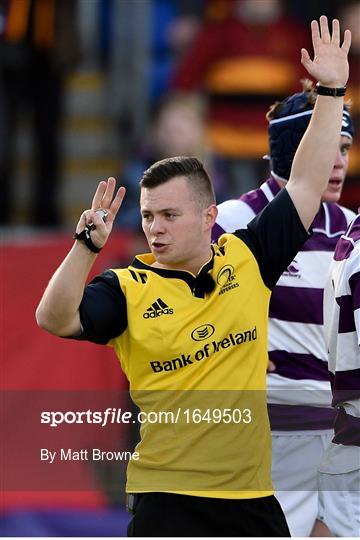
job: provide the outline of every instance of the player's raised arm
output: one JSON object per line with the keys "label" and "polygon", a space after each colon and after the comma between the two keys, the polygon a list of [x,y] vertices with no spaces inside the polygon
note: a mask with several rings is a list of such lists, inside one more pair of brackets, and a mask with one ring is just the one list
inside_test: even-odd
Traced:
{"label": "player's raised arm", "polygon": [[314,55],[313,61],[305,48],[301,52],[301,59],[302,63],[312,77],[318,81],[318,95],[310,123],[295,155],[289,181],[286,187],[296,207],[300,217],[305,227],[309,228],[319,208],[320,201],[334,164],[339,143],[345,90],[349,72],[348,55],[351,42],[351,34],[349,30],[345,31],[342,46],[340,42],[340,27],[338,19],[333,20],[331,33],[326,16],[321,16],[319,22],[312,21],[311,26]]}
{"label": "player's raised arm", "polygon": [[98,253],[106,243],[113,227],[114,219],[121,205],[125,192],[125,187],[120,187],[114,196],[116,185],[114,177],[100,182],[93,199],[91,208],[83,212],[77,225],[75,237],[77,240],[64,260],[52,277],[43,295],[36,312],[36,317],[38,325],[49,332],[59,336],[71,336],[79,334],[81,330],[79,307],[83,294],[86,280]]}

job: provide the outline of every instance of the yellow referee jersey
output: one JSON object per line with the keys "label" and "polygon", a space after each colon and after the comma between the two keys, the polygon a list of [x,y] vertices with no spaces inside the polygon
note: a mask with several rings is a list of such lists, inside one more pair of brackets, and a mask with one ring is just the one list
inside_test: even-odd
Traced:
{"label": "yellow referee jersey", "polygon": [[[136,449],[140,459],[130,461],[128,467],[127,492],[163,491],[222,498],[247,498],[262,497],[273,493],[271,479],[271,442],[266,403],[267,335],[268,306],[272,287],[308,237],[287,192],[283,190],[249,225],[247,229],[224,235],[212,247],[212,256],[195,277],[190,272],[155,268],[152,254],[139,255],[128,268],[108,271],[87,286],[80,309],[81,320],[84,331],[81,338],[113,346],[129,382],[132,399],[148,421],[141,424],[141,439]],[[206,282],[210,277],[216,285],[211,292],[207,292]]]}

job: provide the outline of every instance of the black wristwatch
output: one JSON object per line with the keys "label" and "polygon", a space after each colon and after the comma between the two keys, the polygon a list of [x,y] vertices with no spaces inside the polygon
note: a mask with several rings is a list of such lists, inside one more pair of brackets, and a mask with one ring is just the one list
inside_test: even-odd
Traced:
{"label": "black wristwatch", "polygon": [[85,244],[89,250],[96,254],[100,252],[102,248],[98,248],[93,242],[91,238],[90,232],[90,228],[86,227],[81,233],[75,233],[73,237],[75,239],[84,241]]}
{"label": "black wristwatch", "polygon": [[341,87],[335,88],[327,87],[323,86],[318,83],[316,86],[317,94],[320,95],[336,97],[341,97],[345,96],[346,92],[346,87]]}
{"label": "black wristwatch", "polygon": [[[89,223],[82,232],[74,234],[73,238],[77,240],[82,240],[91,252],[96,253],[96,254],[100,252],[102,248],[99,248],[93,243],[90,232],[96,229],[96,227],[93,223]],[[108,211],[102,208],[100,208],[95,211],[103,220],[105,222],[108,215]]]}

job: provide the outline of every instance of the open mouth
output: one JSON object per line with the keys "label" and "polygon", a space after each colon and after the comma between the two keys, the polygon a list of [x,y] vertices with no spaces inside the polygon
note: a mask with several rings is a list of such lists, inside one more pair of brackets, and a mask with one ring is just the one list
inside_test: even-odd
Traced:
{"label": "open mouth", "polygon": [[158,250],[159,250],[163,249],[167,247],[167,244],[165,244],[157,242],[153,242],[152,245],[153,249]]}
{"label": "open mouth", "polygon": [[329,179],[329,184],[335,187],[341,186],[342,182],[342,180],[332,179],[330,181]]}

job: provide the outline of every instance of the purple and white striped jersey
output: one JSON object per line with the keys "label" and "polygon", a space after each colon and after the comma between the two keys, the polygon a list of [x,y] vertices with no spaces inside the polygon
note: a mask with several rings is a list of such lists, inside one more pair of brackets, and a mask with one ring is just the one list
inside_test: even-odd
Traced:
{"label": "purple and white striped jersey", "polygon": [[[329,279],[325,289],[324,302],[324,320],[326,341],[329,351],[329,368],[333,397],[333,406],[338,410],[335,425],[335,436],[332,443],[343,446],[356,446],[360,448],[360,215],[358,215],[338,242],[331,267]],[[360,460],[357,467],[360,468]]]}
{"label": "purple and white striped jersey", "polygon": [[[269,315],[269,357],[276,366],[276,371],[267,375],[269,412],[272,431],[323,430],[332,429],[334,420],[334,412],[331,408],[331,392],[329,380],[323,325],[323,297],[326,278],[336,244],[355,214],[349,210],[333,203],[323,203],[312,225],[313,234],[302,247],[300,251],[279,280],[272,293]],[[245,227],[281,190],[275,179],[270,178],[257,189],[243,195],[240,199],[226,201],[218,206],[219,214],[213,230],[214,241],[224,232],[230,232]]]}

